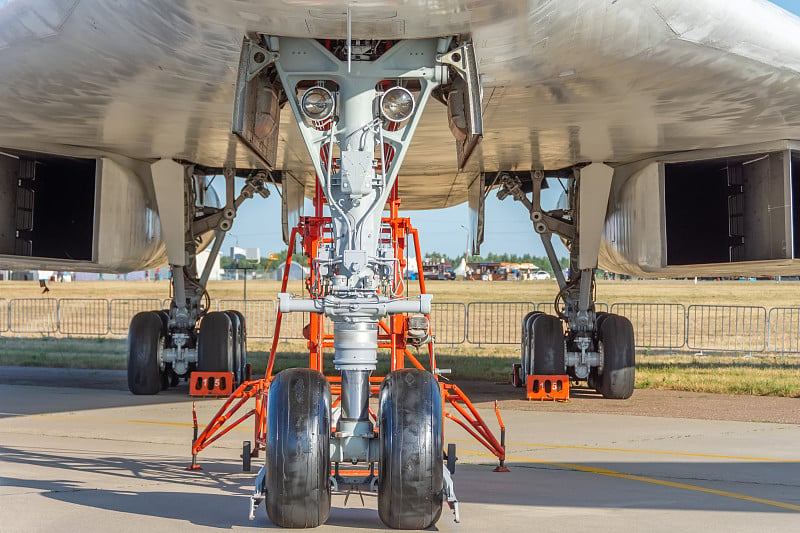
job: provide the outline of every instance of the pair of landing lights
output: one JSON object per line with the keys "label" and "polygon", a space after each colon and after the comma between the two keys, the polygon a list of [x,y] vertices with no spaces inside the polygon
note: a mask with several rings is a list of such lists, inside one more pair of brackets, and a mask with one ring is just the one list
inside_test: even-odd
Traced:
{"label": "pair of landing lights", "polygon": [[[398,123],[406,120],[414,113],[415,103],[412,93],[404,87],[396,86],[388,89],[381,95],[379,108],[383,117],[392,122]],[[323,121],[328,119],[334,114],[335,100],[333,94],[323,87],[317,86],[306,90],[301,99],[301,109],[308,118],[314,121]]]}

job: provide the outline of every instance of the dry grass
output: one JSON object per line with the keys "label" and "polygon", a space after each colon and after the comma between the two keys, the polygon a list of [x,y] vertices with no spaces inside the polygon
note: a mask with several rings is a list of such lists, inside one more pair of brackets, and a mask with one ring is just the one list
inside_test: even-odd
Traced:
{"label": "dry grass", "polygon": [[[665,280],[642,280],[638,281],[597,281],[597,301],[610,304],[620,302],[681,303],[686,304],[751,305],[770,307],[798,305],[800,298],[800,281],[728,281],[724,282]],[[426,286],[436,302],[523,301],[552,302],[558,289],[555,281],[462,282],[452,281],[427,281]],[[50,283],[51,292],[47,296],[58,298],[169,298],[169,283],[165,280],[159,281],[102,281],[59,283]],[[42,298],[38,282],[14,282],[0,282],[0,298]],[[243,281],[211,281],[209,285],[209,293],[213,299],[241,299],[243,295]],[[280,281],[249,280],[247,284],[247,299],[275,299],[280,289]],[[291,281],[288,290],[296,294],[303,294],[303,284],[299,281]],[[417,282],[409,281],[410,294],[419,294]]]}
{"label": "dry grass", "polygon": [[[648,356],[639,355],[637,362],[636,388],[662,389],[712,393],[794,397],[800,397],[800,361],[770,357]],[[0,338],[0,365],[103,369],[122,370],[126,369],[126,341],[117,339],[22,339]],[[485,355],[478,356],[444,348],[437,356],[437,367],[453,371],[447,377],[456,380],[478,380],[498,382],[509,382],[511,366],[519,360],[515,356]],[[301,343],[280,343],[275,370],[307,365],[308,357]],[[249,344],[248,360],[252,365],[254,375],[264,374],[268,359],[267,344],[255,342]],[[388,356],[384,353],[380,358],[376,376],[388,373]],[[326,373],[334,374],[330,359],[326,359]],[[419,354],[418,358],[427,369],[427,355]]]}
{"label": "dry grass", "polygon": [[727,357],[667,356],[665,357],[639,357],[637,362],[636,387],[700,392],[770,396],[800,397],[800,361],[786,358],[764,357]]}

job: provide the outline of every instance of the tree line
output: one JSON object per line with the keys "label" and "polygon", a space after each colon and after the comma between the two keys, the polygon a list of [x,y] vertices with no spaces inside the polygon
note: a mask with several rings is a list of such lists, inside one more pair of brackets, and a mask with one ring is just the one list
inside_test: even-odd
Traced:
{"label": "tree line", "polygon": [[[275,271],[280,265],[285,263],[288,249],[284,249],[273,255],[278,258],[271,260],[267,257],[262,257],[258,262],[245,259],[239,259],[223,256],[220,260],[220,264],[223,269],[244,268],[270,272]],[[511,253],[498,254],[494,253],[484,255],[469,255],[467,262],[472,263],[480,262],[525,263],[532,263],[536,265],[542,270],[553,273],[549,260],[545,257],[536,256],[529,254],[520,255]],[[460,263],[463,255],[453,257],[437,252],[429,252],[424,259],[428,260],[447,263],[455,267]],[[306,266],[306,257],[299,252],[292,255],[292,261]],[[568,268],[569,263],[568,258],[559,258],[562,269]]]}

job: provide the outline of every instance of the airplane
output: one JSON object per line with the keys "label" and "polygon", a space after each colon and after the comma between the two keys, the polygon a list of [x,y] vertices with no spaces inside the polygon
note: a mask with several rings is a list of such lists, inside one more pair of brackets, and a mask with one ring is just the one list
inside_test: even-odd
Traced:
{"label": "airplane", "polygon": [[[594,309],[594,271],[599,268],[637,276],[800,275],[800,19],[763,0],[595,0],[441,0],[369,0],[193,1],[5,0],[0,3],[0,260],[1,268],[123,272],[169,264],[173,272],[171,309],[135,315],[129,330],[128,385],[133,394],[154,394],[195,370],[243,372],[245,329],[241,315],[207,311],[208,271],[198,272],[194,256],[207,245],[216,255],[241,203],[274,185],[282,197],[281,219],[287,244],[301,218],[304,197],[325,198],[332,237],[316,247],[313,267],[320,289],[313,299],[280,294],[280,313],[309,312],[333,322],[334,364],[341,374],[341,411],[336,434],[331,434],[329,382],[317,371],[283,371],[271,382],[268,419],[285,418],[281,434],[272,434],[259,482],[271,521],[288,528],[324,524],[330,508],[330,449],[345,450],[355,462],[379,458],[379,517],[392,528],[423,528],[437,523],[443,493],[452,492],[452,481],[442,463],[440,398],[434,374],[400,368],[381,385],[378,435],[367,413],[376,356],[378,323],[388,316],[429,314],[431,297],[393,298],[396,256],[379,239],[383,207],[396,195],[405,209],[438,209],[469,202],[472,249],[476,254],[483,240],[484,200],[492,192],[523,204],[548,253],[559,286],[554,315],[531,313],[523,320],[521,376],[565,374],[586,381],[606,398],[628,399],[634,388],[634,336],[628,319]],[[540,190],[548,186],[565,187],[559,209],[543,209]],[[561,237],[571,253],[567,277],[562,273],[551,243]],[[227,186],[219,199],[207,183],[221,174]],[[414,430],[413,446],[391,436]],[[308,444],[309,454],[293,454],[291,442]],[[429,455],[408,467],[421,448]],[[292,401],[303,390],[313,402]],[[235,179],[246,183],[237,196]]]}

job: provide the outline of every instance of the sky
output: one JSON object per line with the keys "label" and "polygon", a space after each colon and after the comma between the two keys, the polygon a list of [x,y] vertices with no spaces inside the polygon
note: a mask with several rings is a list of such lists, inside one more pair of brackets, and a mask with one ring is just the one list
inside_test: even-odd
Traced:
{"label": "sky", "polygon": [[[509,198],[501,202],[496,197],[496,191],[492,190],[486,200],[485,237],[481,252],[484,256],[489,253],[514,253],[521,255],[528,253],[544,257],[545,253],[539,236],[534,233],[527,211],[523,205]],[[239,209],[233,227],[226,238],[223,249],[224,254],[232,246],[260,248],[262,256],[287,248],[283,241],[280,221],[281,205],[279,194],[270,186],[272,194],[267,200],[258,197],[245,201]],[[420,231],[422,253],[437,252],[454,257],[463,254],[467,245],[468,210],[466,204],[445,209],[424,211],[401,211],[401,216],[410,216],[412,225]],[[561,192],[561,187],[553,187],[542,194],[542,202],[545,209],[554,207]],[[791,12],[800,15],[800,0],[777,0],[772,2]],[[567,251],[558,239],[553,239],[559,256],[567,256]],[[306,214],[312,213],[307,205]],[[217,178],[215,185],[223,181]]]}

